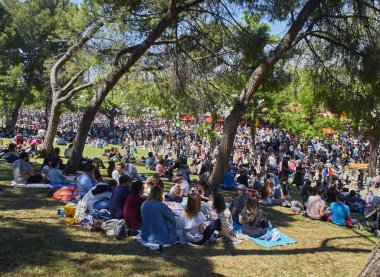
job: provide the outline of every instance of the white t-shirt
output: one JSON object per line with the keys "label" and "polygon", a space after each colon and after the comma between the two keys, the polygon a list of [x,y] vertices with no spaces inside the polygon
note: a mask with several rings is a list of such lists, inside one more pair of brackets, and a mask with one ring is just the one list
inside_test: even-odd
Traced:
{"label": "white t-shirt", "polygon": [[205,215],[201,212],[199,212],[195,217],[191,218],[188,217],[182,213],[180,219],[179,223],[180,227],[181,228],[186,240],[192,242],[196,242],[202,239],[203,235],[199,232],[199,226],[204,223],[206,219]]}
{"label": "white t-shirt", "polygon": [[179,184],[180,189],[182,190],[183,189],[184,191],[184,195],[182,196],[188,196],[189,190],[189,184],[186,180],[182,179],[184,180]]}

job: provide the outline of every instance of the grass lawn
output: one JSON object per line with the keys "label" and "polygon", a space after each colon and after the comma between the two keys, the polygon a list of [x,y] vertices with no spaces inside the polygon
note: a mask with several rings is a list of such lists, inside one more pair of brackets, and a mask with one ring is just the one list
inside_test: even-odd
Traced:
{"label": "grass lawn", "polygon": [[[297,240],[296,244],[268,249],[262,248],[252,242],[246,241],[239,245],[214,244],[199,248],[175,245],[161,252],[148,250],[130,238],[121,241],[107,237],[103,234],[91,232],[78,227],[68,226],[56,214],[57,209],[64,206],[50,197],[53,191],[44,189],[17,189],[4,185],[0,185],[0,276],[139,276],[143,275],[156,276],[357,276],[364,266],[370,252],[378,241],[374,236],[366,231],[359,231],[310,220],[297,215],[290,214],[288,208],[278,207],[264,208],[274,226],[289,236]],[[11,172],[9,165],[0,164],[0,180],[9,183]],[[86,146],[85,156],[99,155],[103,152]],[[144,167],[138,167],[139,172],[144,172]]]}

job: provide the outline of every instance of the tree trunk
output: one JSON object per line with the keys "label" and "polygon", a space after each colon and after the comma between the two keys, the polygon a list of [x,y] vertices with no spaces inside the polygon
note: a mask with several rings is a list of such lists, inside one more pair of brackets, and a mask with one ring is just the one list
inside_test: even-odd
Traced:
{"label": "tree trunk", "polygon": [[362,272],[359,275],[359,277],[376,277],[380,276],[380,240],[377,245],[373,250],[369,256],[367,263],[364,268]]}
{"label": "tree trunk", "polygon": [[60,108],[61,104],[57,103],[55,99],[53,99],[53,104],[52,102],[51,108],[48,126],[47,128],[47,132],[44,141],[44,149],[48,152],[46,153],[50,153],[53,148],[54,139],[57,132],[58,127],[59,123],[59,119],[61,114]]}
{"label": "tree trunk", "polygon": [[369,158],[368,173],[370,177],[372,177],[376,176],[376,172],[378,160],[378,155],[379,139],[377,138],[371,138],[370,141],[370,149]]}
{"label": "tree trunk", "polygon": [[213,170],[208,182],[213,186],[215,191],[223,182],[224,177],[228,164],[233,147],[233,143],[237,132],[237,128],[246,108],[242,103],[237,102],[233,109],[227,117],[224,124],[220,147],[218,152],[216,165]]}
{"label": "tree trunk", "polygon": [[109,118],[110,124],[110,129],[112,132],[115,128],[115,118],[116,114],[110,114],[108,118]]}
{"label": "tree trunk", "polygon": [[252,115],[252,121],[250,126],[251,136],[251,145],[252,145],[251,149],[253,149],[250,151],[254,152],[255,150],[255,143],[256,127],[256,112],[254,111]]}
{"label": "tree trunk", "polygon": [[119,61],[115,62],[103,85],[98,89],[96,93],[92,98],[89,105],[86,109],[84,113],[75,138],[71,155],[66,167],[66,172],[70,173],[75,172],[78,167],[84,148],[88,133],[92,123],[95,118],[96,114],[105,98],[121,77],[135,64],[156,41],[162,34],[173,22],[177,17],[179,13],[183,12],[195,5],[204,1],[199,0],[187,5],[183,5],[176,8],[175,1],[171,2],[168,12],[157,24],[142,43],[138,44],[125,60],[119,64]]}
{"label": "tree trunk", "polygon": [[293,22],[288,32],[284,36],[281,41],[273,51],[269,55],[266,60],[257,67],[252,74],[246,86],[242,91],[235,104],[231,112],[225,121],[221,144],[216,164],[208,182],[213,186],[215,191],[222,182],[226,171],[238,125],[250,101],[257,90],[258,90],[273,67],[287,52],[289,50],[295,46],[297,42],[302,38],[298,36],[304,25],[316,8],[320,2],[320,0],[309,0]]}
{"label": "tree trunk", "polygon": [[22,93],[21,91],[18,96],[13,110],[11,116],[10,126],[8,127],[8,131],[14,132],[15,128],[18,118],[19,112],[23,102],[26,96],[29,91],[29,87],[28,85],[24,85],[24,89]]}

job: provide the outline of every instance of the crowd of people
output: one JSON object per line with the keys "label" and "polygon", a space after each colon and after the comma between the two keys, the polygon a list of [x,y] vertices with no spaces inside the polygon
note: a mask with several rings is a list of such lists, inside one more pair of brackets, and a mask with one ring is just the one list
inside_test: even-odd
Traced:
{"label": "crowd of people", "polygon": [[[379,175],[370,176],[363,170],[350,167],[351,163],[367,163],[369,156],[369,142],[362,135],[356,136],[347,131],[335,132],[325,138],[308,139],[277,128],[258,128],[253,141],[249,126],[241,124],[238,129],[228,167],[220,188],[226,190],[235,190],[237,196],[232,200],[208,185],[218,154],[218,145],[213,150],[211,142],[196,133],[194,124],[184,122],[178,123],[180,119],[168,121],[156,116],[149,117],[144,120],[135,120],[123,115],[116,117],[114,130],[109,130],[106,117],[98,115],[92,126],[87,143],[93,147],[105,149],[102,158],[84,159],[81,168],[83,172],[76,180],[80,198],[86,202],[91,213],[103,207],[108,208],[113,219],[124,219],[132,235],[139,229],[144,240],[165,243],[175,242],[176,230],[179,225],[188,242],[195,246],[223,238],[228,242],[241,243],[233,231],[233,224],[242,224],[243,233],[257,238],[265,234],[271,223],[258,205],[272,205],[295,206],[304,210],[303,214],[311,219],[329,221],[340,226],[349,226],[357,222],[351,218],[351,212],[364,213],[366,208],[374,199],[374,189],[380,185]],[[30,152],[37,150],[37,140],[44,137],[43,114],[28,110],[19,120],[14,138],[7,148],[0,142],[3,158],[13,164],[13,178],[18,183],[32,183],[45,182],[64,185],[70,182],[62,173],[63,166],[58,147],[45,159],[40,174],[35,171],[28,161]],[[78,114],[65,114],[61,119],[57,140],[60,144],[69,143],[63,157],[70,156],[71,142],[80,118]],[[154,171],[148,179],[139,173],[134,163],[143,163],[147,169]],[[175,203],[182,203],[184,210],[176,215],[170,207],[177,207]],[[174,184],[165,193],[163,178]],[[107,176],[102,176],[100,170],[104,165],[108,161]],[[299,191],[303,201],[294,201],[294,190]],[[149,151],[147,156],[137,156],[137,149]],[[191,181],[191,175],[199,175],[199,180],[196,185]],[[365,190],[368,199],[362,199],[360,190]],[[111,144],[118,144],[122,148],[114,147],[106,148]],[[222,131],[221,126],[216,133],[218,137]],[[215,230],[220,235],[215,237]]]}

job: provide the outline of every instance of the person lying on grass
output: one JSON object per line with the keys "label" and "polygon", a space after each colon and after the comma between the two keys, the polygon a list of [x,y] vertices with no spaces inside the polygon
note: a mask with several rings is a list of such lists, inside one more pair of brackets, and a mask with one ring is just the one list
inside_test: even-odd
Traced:
{"label": "person lying on grass", "polygon": [[239,216],[239,223],[242,224],[242,230],[243,234],[256,238],[266,234],[269,224],[268,220],[265,214],[259,207],[259,203],[257,197],[248,197],[243,209]]}
{"label": "person lying on grass", "polygon": [[241,242],[229,234],[229,230],[222,226],[222,222],[220,218],[211,221],[208,225],[205,223],[206,219],[205,215],[201,211],[201,199],[199,194],[195,193],[191,193],[188,200],[187,205],[182,214],[180,218],[180,222],[179,224],[182,230],[184,236],[189,245],[194,246],[199,246],[207,244],[209,240],[211,240],[215,231],[218,231],[220,236],[226,238],[227,242],[236,244]]}

